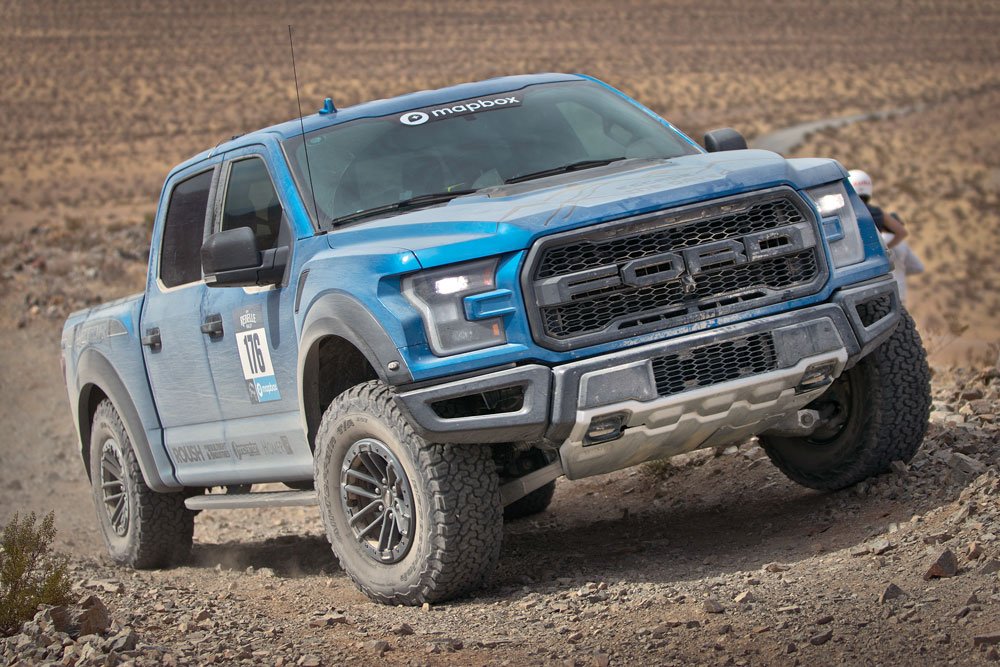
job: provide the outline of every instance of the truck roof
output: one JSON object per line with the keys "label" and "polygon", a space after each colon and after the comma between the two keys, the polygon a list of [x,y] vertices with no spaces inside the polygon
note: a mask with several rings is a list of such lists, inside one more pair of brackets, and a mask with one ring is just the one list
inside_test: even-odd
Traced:
{"label": "truck roof", "polygon": [[171,173],[184,169],[213,155],[242,146],[261,142],[265,138],[287,139],[302,133],[303,129],[307,132],[361,118],[386,116],[421,107],[438,105],[454,101],[519,89],[532,84],[590,79],[581,75],[557,73],[538,74],[498,77],[481,81],[460,84],[437,89],[414,92],[386,99],[375,100],[339,109],[329,114],[314,113],[303,117],[301,125],[298,118],[250,132],[219,144],[188,159],[174,168]]}

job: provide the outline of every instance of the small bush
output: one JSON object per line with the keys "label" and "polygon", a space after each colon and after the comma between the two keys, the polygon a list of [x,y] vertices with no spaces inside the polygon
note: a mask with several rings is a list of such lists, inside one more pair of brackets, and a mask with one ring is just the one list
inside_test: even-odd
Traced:
{"label": "small bush", "polygon": [[51,551],[51,544],[56,533],[54,526],[54,515],[50,511],[36,527],[36,515],[32,513],[21,519],[17,513],[4,528],[0,542],[0,635],[9,635],[17,632],[22,623],[33,617],[39,604],[60,605],[69,603],[71,582],[68,577],[66,561]]}

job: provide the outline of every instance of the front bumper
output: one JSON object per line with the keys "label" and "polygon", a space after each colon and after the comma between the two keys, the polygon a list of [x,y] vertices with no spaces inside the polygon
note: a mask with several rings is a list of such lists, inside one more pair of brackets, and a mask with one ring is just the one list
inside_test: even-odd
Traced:
{"label": "front bumper", "polygon": [[[895,280],[889,276],[836,292],[827,303],[557,366],[526,365],[397,393],[396,399],[414,430],[431,442],[478,443],[544,440],[559,447],[564,470],[569,478],[586,477],[702,447],[733,441],[766,430],[822,393],[830,381],[882,343],[895,330],[901,311]],[[619,437],[601,443],[587,437],[594,424],[609,416],[621,422]],[[756,346],[759,359],[744,361],[733,358],[765,338],[771,341],[766,350]],[[820,367],[827,380],[816,385],[807,383]]]}

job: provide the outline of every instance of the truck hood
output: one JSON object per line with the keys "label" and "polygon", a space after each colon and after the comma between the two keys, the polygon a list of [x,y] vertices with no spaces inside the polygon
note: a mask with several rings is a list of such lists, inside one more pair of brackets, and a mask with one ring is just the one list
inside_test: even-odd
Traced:
{"label": "truck hood", "polygon": [[832,159],[785,159],[774,153],[758,149],[686,156],[669,160],[633,159],[591,169],[505,186],[498,186],[452,200],[447,205],[432,207],[367,222],[327,235],[332,248],[359,245],[397,246],[413,252],[422,266],[428,267],[527,248],[538,236],[665,208],[781,185],[806,188],[842,179],[846,171]]}

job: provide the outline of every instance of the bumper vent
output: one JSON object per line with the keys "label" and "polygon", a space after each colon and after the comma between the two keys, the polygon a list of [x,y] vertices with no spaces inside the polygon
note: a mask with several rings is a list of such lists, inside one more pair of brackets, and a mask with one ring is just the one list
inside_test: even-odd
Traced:
{"label": "bumper vent", "polygon": [[761,333],[687,349],[679,353],[653,358],[652,365],[658,396],[667,396],[775,370],[777,362],[771,333]]}
{"label": "bumper vent", "polygon": [[859,318],[861,322],[866,329],[870,327],[877,322],[887,316],[892,312],[892,304],[890,295],[886,294],[861,303],[856,306]]}
{"label": "bumper vent", "polygon": [[670,210],[543,238],[533,249],[525,272],[524,289],[536,308],[528,308],[534,335],[541,346],[564,350],[642,334],[814,293],[823,286],[827,273],[817,227],[811,211],[791,188],[778,188],[759,193]]}

